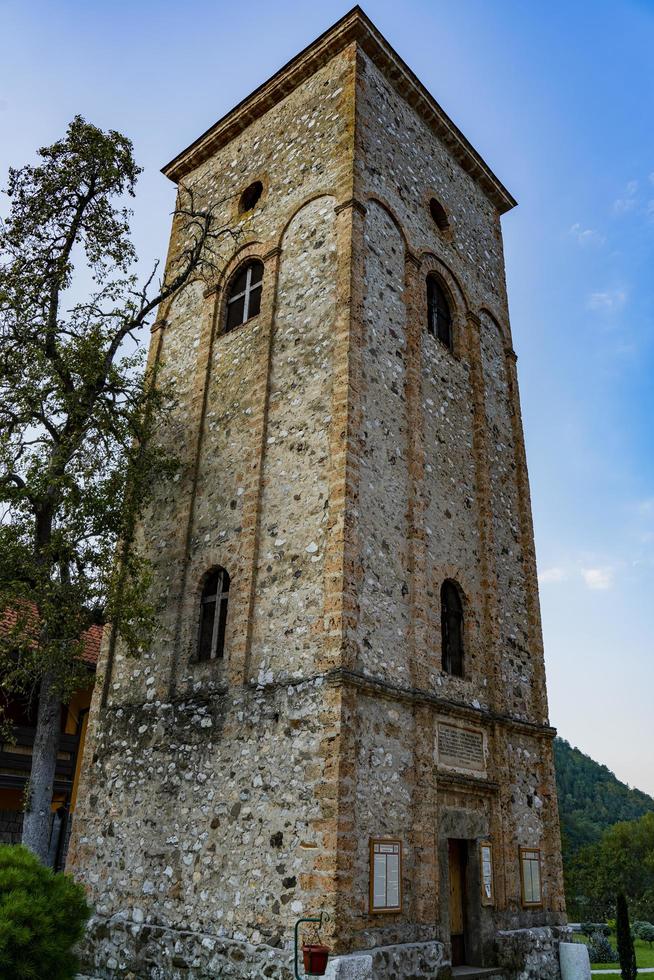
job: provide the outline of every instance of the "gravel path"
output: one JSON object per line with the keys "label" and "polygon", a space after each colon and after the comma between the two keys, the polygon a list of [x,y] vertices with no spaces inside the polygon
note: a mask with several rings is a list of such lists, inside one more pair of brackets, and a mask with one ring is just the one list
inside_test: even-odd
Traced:
{"label": "gravel path", "polygon": [[[621,971],[618,967],[618,969],[598,970],[592,970],[592,976],[605,975],[620,975]],[[652,973],[654,973],[654,967],[646,968],[638,968],[638,975]]]}

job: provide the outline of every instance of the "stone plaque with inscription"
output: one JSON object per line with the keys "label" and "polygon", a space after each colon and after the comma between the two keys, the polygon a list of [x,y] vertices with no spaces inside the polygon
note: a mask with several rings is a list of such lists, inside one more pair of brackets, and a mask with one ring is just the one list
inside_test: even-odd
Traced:
{"label": "stone plaque with inscription", "polygon": [[483,733],[478,730],[438,723],[438,741],[437,746],[439,763],[446,766],[475,771],[485,771],[485,765],[483,739]]}

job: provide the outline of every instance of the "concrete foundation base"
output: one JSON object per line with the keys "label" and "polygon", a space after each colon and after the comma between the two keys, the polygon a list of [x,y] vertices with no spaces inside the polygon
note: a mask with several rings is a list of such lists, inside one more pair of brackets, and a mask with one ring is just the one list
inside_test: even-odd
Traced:
{"label": "concrete foundation base", "polygon": [[497,932],[495,944],[497,955],[497,964],[511,980],[561,980],[561,972],[559,958],[559,945],[571,939],[571,930],[566,927],[540,927]]}
{"label": "concrete foundation base", "polygon": [[[106,918],[95,915],[91,920],[82,953],[84,975],[102,980],[213,980],[217,977],[226,980],[247,979],[294,980],[292,950],[276,949],[263,944],[256,945],[230,938],[190,931],[166,928],[134,920],[133,913]],[[330,980],[379,980],[434,980],[451,975],[443,944],[438,941],[382,947],[354,954],[330,958],[326,976]]]}
{"label": "concrete foundation base", "polygon": [[[109,917],[92,916],[82,951],[83,974],[101,980],[214,980],[219,977],[223,980],[294,980],[292,950],[186,929],[175,929],[143,921],[141,909],[135,909]],[[443,980],[452,976],[448,947],[438,941],[390,945],[330,958],[326,974],[327,980]],[[492,980],[583,980],[585,973],[562,974],[559,965],[559,942],[569,938],[569,929],[537,928],[498,933],[496,937],[497,965],[487,976]]]}
{"label": "concrete foundation base", "polygon": [[445,947],[441,942],[429,942],[388,946],[349,955],[333,957],[329,962],[326,975],[327,980],[396,980],[410,977],[419,980],[436,980],[441,977],[450,977],[449,961],[445,956]]}
{"label": "concrete foundation base", "polygon": [[96,915],[91,918],[80,955],[83,974],[102,980],[206,980],[242,980],[246,978],[268,978],[272,980],[294,980],[292,951],[197,931],[171,928],[143,922],[141,910],[135,909],[130,912],[118,913],[108,918]]}

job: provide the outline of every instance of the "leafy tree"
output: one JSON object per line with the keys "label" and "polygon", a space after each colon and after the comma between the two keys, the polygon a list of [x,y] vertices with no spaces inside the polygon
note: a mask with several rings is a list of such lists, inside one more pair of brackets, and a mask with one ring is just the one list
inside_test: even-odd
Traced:
{"label": "leafy tree", "polygon": [[610,934],[610,929],[607,924],[603,923],[581,922],[581,932],[586,935],[589,939],[596,934],[602,935],[608,937]]}
{"label": "leafy tree", "polygon": [[0,845],[0,976],[17,980],[34,980],[46,977],[50,980],[71,980],[76,974],[77,960],[72,951],[73,946],[83,937],[85,924],[90,912],[82,887],[66,875],[54,872],[47,868],[24,846]]}
{"label": "leafy tree", "polygon": [[618,780],[607,767],[599,764],[561,738],[555,738],[554,743],[557,789],[564,856],[564,860],[567,866],[581,848],[599,841],[603,832],[616,823],[629,820],[636,820],[648,812],[654,812],[654,799],[643,792],[629,787]]}
{"label": "leafy tree", "polygon": [[620,892],[617,897],[617,919],[616,923],[617,933],[617,944],[622,980],[634,980],[637,976],[637,969],[634,942],[630,928],[628,908],[625,894]]}
{"label": "leafy tree", "polygon": [[[0,636],[0,672],[4,691],[12,695],[38,692],[38,718],[22,840],[40,857],[46,857],[61,705],[80,682],[81,633],[93,622],[110,621],[129,651],[136,652],[147,637],[154,611],[147,599],[147,567],[132,547],[135,522],[147,499],[150,486],[170,474],[175,464],[160,448],[159,429],[164,423],[168,394],[157,387],[156,368],[143,373],[144,361],[138,333],[161,304],[160,314],[192,282],[213,272],[221,240],[233,232],[217,225],[218,202],[206,207],[189,188],[181,187],[174,216],[175,243],[162,278],[154,287],[156,268],[143,286],[138,283],[125,198],[133,195],[138,173],[130,140],[115,131],[104,132],[76,116],[63,139],[39,151],[40,164],[9,170],[9,213],[0,230],[0,621],[5,614],[5,627]],[[7,626],[9,612],[16,617],[13,627]],[[85,299],[76,299],[87,281]]]}
{"label": "leafy tree", "polygon": [[616,888],[622,891],[627,897],[635,914],[645,920],[654,919],[654,814],[648,813],[639,820],[622,822],[607,830],[599,843],[582,849],[569,866],[567,876],[569,893],[578,902],[580,897],[584,898],[583,908],[594,916],[606,919],[614,912]]}

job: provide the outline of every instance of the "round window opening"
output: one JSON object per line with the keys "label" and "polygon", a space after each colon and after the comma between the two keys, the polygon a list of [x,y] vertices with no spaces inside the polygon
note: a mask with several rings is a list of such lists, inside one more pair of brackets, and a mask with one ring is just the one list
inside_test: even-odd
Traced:
{"label": "round window opening", "polygon": [[253,209],[261,197],[263,190],[263,185],[261,181],[255,181],[244,190],[239,201],[239,212],[244,213]]}
{"label": "round window opening", "polygon": [[434,221],[440,231],[446,231],[449,227],[449,221],[445,210],[438,200],[432,198],[429,205],[431,214]]}

